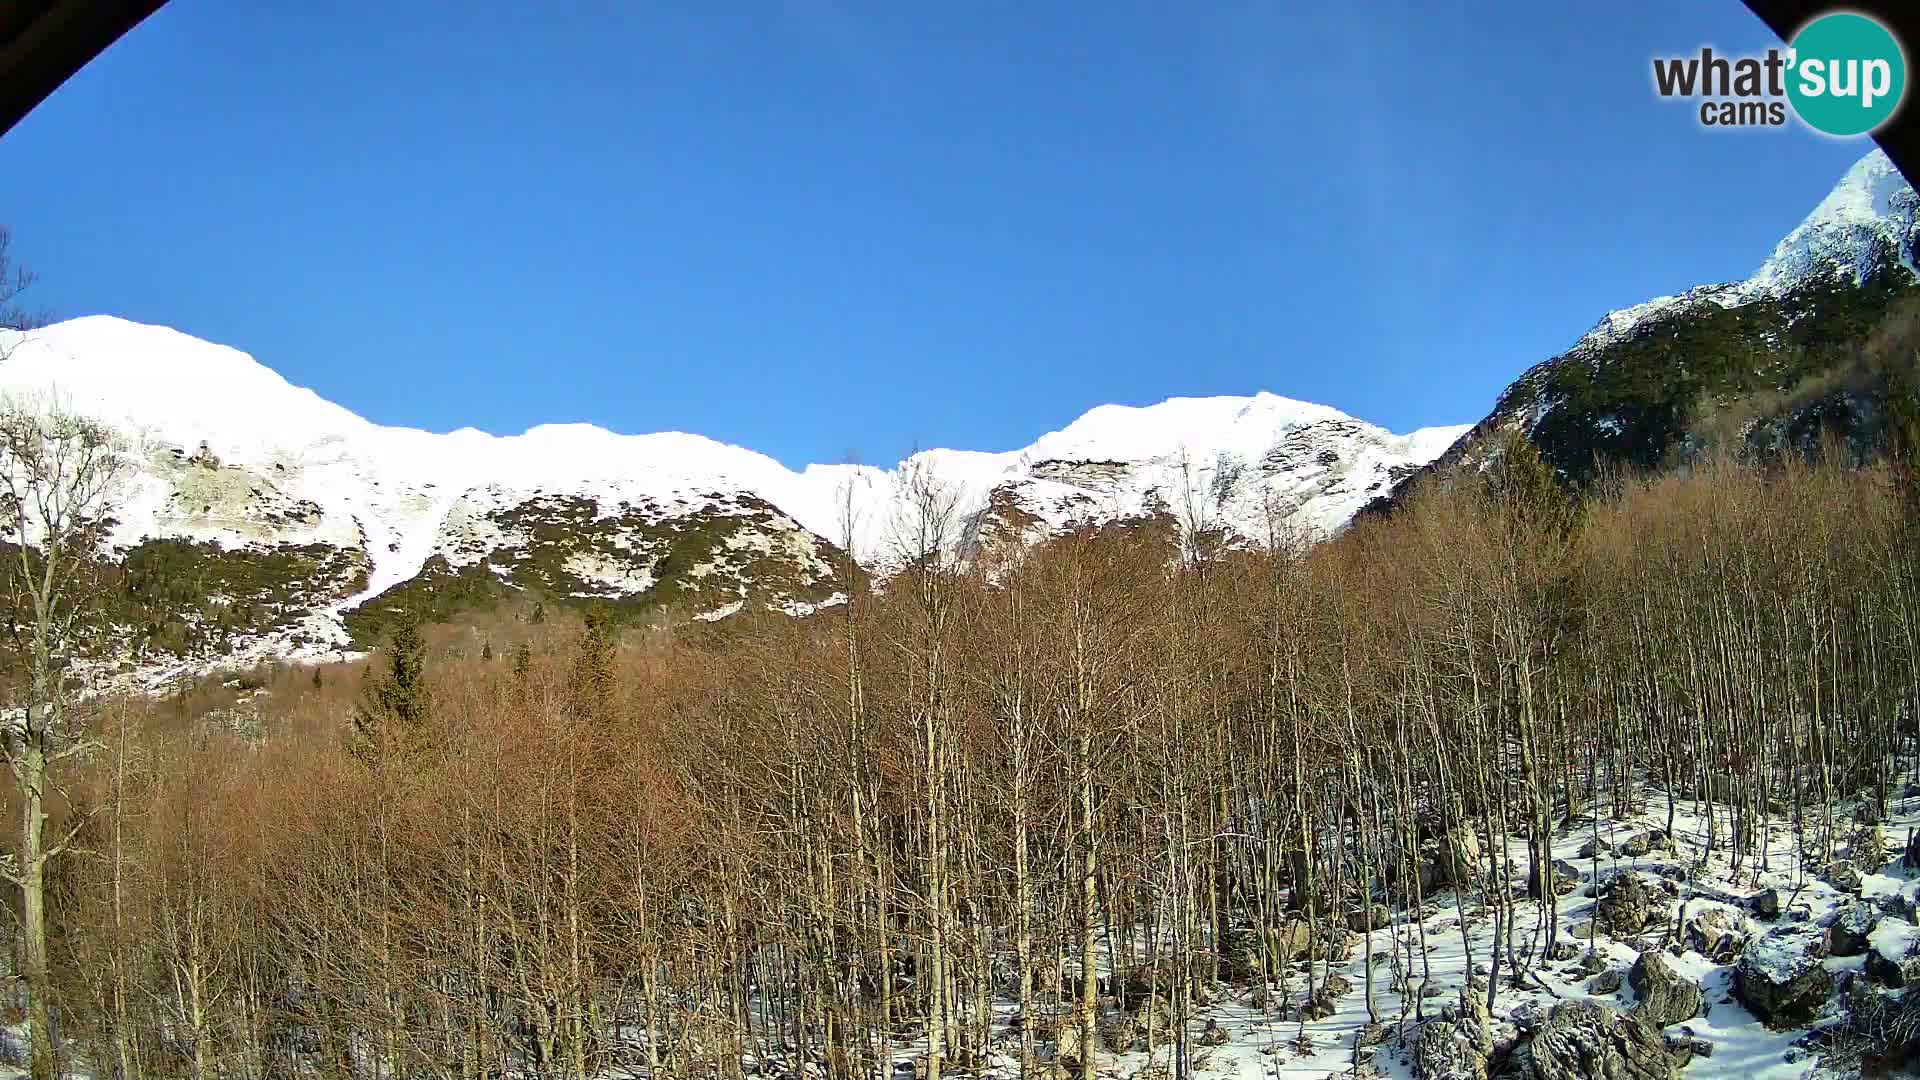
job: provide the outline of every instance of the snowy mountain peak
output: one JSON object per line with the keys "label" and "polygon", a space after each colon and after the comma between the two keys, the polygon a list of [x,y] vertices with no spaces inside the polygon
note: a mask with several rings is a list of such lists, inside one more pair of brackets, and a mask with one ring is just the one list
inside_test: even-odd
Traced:
{"label": "snowy mountain peak", "polygon": [[1666,296],[1608,313],[1571,348],[1570,354],[1585,355],[1606,347],[1653,319],[1679,315],[1704,303],[1731,308],[1758,300],[1779,298],[1805,285],[1824,282],[1858,282],[1890,260],[1916,273],[1915,251],[1920,245],[1920,200],[1911,184],[1877,148],[1856,162],[1811,213],[1783,238],[1755,272],[1741,282],[1697,287],[1677,296]]}

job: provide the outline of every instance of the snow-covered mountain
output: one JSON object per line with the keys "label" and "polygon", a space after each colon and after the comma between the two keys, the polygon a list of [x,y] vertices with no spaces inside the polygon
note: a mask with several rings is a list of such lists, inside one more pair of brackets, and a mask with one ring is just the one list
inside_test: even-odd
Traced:
{"label": "snow-covered mountain", "polygon": [[[1332,409],[1273,396],[1175,399],[1148,407],[1102,406],[1021,450],[997,453],[931,449],[889,468],[817,464],[796,472],[755,451],[688,434],[621,435],[588,425],[549,425],[504,438],[468,428],[444,434],[377,425],[284,379],[246,354],[165,328],[94,316],[0,339],[0,392],[53,397],[126,433],[138,465],[115,510],[114,545],[137,558],[167,540],[160,574],[196,573],[236,583],[213,601],[250,614],[223,647],[288,656],[343,648],[356,613],[458,587],[530,590],[543,596],[671,605],[687,614],[716,617],[753,605],[801,613],[835,601],[845,587],[844,546],[869,573],[898,566],[920,495],[929,481],[950,495],[954,513],[943,546],[963,558],[991,544],[1032,542],[1082,525],[1166,515],[1256,543],[1278,526],[1298,535],[1324,535],[1449,445],[1464,428],[1433,428],[1398,436]],[[277,556],[283,582],[233,572],[231,564]],[[144,609],[138,621],[162,623],[171,615]]]}
{"label": "snow-covered mountain", "polygon": [[1421,478],[1485,466],[1506,437],[1523,432],[1563,474],[1578,480],[1606,460],[1652,469],[1682,458],[1706,445],[1700,429],[1716,415],[1730,416],[1748,445],[1767,450],[1790,443],[1813,445],[1824,434],[1839,434],[1863,448],[1877,437],[1873,399],[1886,391],[1855,371],[1872,330],[1891,306],[1916,289],[1916,250],[1920,248],[1920,195],[1877,148],[1857,162],[1747,279],[1706,286],[1610,312],[1563,353],[1530,368],[1503,392],[1491,413],[1429,466],[1402,485],[1400,496]]}
{"label": "snow-covered mountain", "polygon": [[1728,309],[1758,301],[1783,298],[1810,283],[1863,280],[1891,258],[1915,273],[1915,247],[1920,238],[1920,197],[1882,150],[1876,149],[1855,163],[1813,211],[1781,240],[1760,267],[1744,281],[1698,287],[1678,296],[1661,297],[1607,314],[1568,351],[1570,355],[1588,355],[1628,336],[1647,323],[1685,313],[1706,304]]}

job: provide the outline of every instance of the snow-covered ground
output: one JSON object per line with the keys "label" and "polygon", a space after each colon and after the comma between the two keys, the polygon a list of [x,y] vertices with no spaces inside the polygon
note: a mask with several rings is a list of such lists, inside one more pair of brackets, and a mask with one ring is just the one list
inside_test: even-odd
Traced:
{"label": "snow-covered ground", "polygon": [[[1839,888],[1802,866],[1792,822],[1778,818],[1766,825],[1766,859],[1750,853],[1737,873],[1730,863],[1725,807],[1714,810],[1719,842],[1708,856],[1704,806],[1678,801],[1672,851],[1655,846],[1636,856],[1630,840],[1665,829],[1665,796],[1648,794],[1645,812],[1597,826],[1604,848],[1598,860],[1579,856],[1596,834],[1590,819],[1567,829],[1554,843],[1554,855],[1579,869],[1573,891],[1559,898],[1559,959],[1535,960],[1525,987],[1514,985],[1503,968],[1489,1027],[1499,1053],[1534,1031],[1557,1004],[1590,1000],[1629,1013],[1639,1000],[1628,974],[1640,952],[1658,952],[1704,992],[1700,1015],[1665,1026],[1666,1036],[1701,1039],[1711,1054],[1693,1056],[1684,1075],[1711,1080],[1770,1080],[1831,1075],[1810,1032],[1844,1023],[1841,993],[1849,979],[1869,979],[1866,956],[1827,956],[1825,928],[1845,915],[1866,913],[1870,948],[1900,958],[1920,947],[1920,930],[1910,915],[1920,894],[1920,876],[1905,868],[1900,853],[1909,829],[1920,826],[1920,785],[1893,801],[1882,829],[1889,845],[1884,859],[1862,869],[1858,890]],[[1194,1075],[1236,1080],[1296,1077],[1318,1080],[1338,1073],[1409,1079],[1417,1075],[1410,1047],[1421,1024],[1452,1008],[1469,982],[1482,999],[1495,942],[1493,917],[1472,890],[1458,898],[1467,912],[1463,925],[1452,890],[1428,897],[1421,917],[1368,933],[1375,962],[1374,1013],[1369,1017],[1365,987],[1367,945],[1358,934],[1350,957],[1331,965],[1349,983],[1330,1016],[1305,1021],[1274,998],[1268,1010],[1256,1006],[1251,988],[1208,987],[1209,1003],[1194,1006],[1189,1032]],[[1835,989],[1809,1023],[1774,1031],[1734,996],[1735,955],[1709,958],[1687,944],[1684,927],[1712,910],[1723,912],[1742,947],[1788,968],[1816,963],[1834,977]],[[1634,873],[1656,889],[1652,915],[1642,933],[1619,935],[1590,930],[1605,884]],[[1516,896],[1514,941],[1523,948],[1539,922],[1541,903],[1525,898],[1526,844],[1517,838],[1508,853]],[[1146,1054],[1098,1055],[1101,1074],[1121,1078],[1167,1075],[1168,1050],[1149,1063]],[[1009,1034],[995,1068],[981,1075],[1017,1076],[1017,1040]],[[1782,912],[1771,920],[1753,913],[1753,896],[1776,889]],[[1851,802],[1834,812],[1842,838],[1857,828]],[[1225,1045],[1201,1046],[1209,1022],[1227,1032]],[[1305,967],[1297,963],[1289,982],[1293,1004],[1300,999]]]}

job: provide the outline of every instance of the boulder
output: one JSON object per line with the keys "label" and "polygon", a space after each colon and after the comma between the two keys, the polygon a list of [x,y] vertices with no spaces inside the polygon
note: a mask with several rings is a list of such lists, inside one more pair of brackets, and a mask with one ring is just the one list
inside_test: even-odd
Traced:
{"label": "boulder", "polygon": [[1683,927],[1682,940],[1686,948],[1692,949],[1716,963],[1731,963],[1737,956],[1746,939],[1732,916],[1724,909],[1715,908],[1701,913],[1688,919]]}
{"label": "boulder", "polygon": [[1098,1034],[1102,1045],[1111,1053],[1127,1053],[1132,1051],[1138,1043],[1143,1042],[1142,1030],[1131,1014],[1121,1011],[1114,1011],[1103,1016],[1098,1026]]}
{"label": "boulder", "polygon": [[1920,985],[1920,937],[1920,929],[1902,920],[1887,919],[1881,922],[1869,933],[1865,967],[1869,975],[1891,987],[1898,988]]}
{"label": "boulder", "polygon": [[1632,836],[1622,843],[1619,849],[1621,854],[1633,858],[1643,857],[1657,850],[1668,850],[1672,847],[1664,829],[1653,828]]}
{"label": "boulder", "polygon": [[1825,943],[1828,955],[1835,957],[1851,957],[1864,955],[1868,949],[1870,936],[1879,918],[1879,913],[1872,905],[1857,901],[1843,905],[1836,913],[1826,929]]}
{"label": "boulder", "polygon": [[[1307,959],[1310,947],[1316,950],[1316,958],[1323,961],[1335,961],[1349,958],[1357,937],[1345,927],[1323,923],[1316,940],[1305,919],[1292,919],[1267,934],[1268,946],[1273,962],[1285,963]],[[1220,978],[1230,982],[1247,982],[1258,973],[1260,932],[1252,928],[1237,928],[1227,934],[1220,946]]]}
{"label": "boulder", "polygon": [[1442,1019],[1430,1021],[1420,1027],[1412,1042],[1413,1073],[1417,1080],[1487,1080],[1488,1057],[1468,1036],[1460,1031],[1457,1023]]}
{"label": "boulder", "polygon": [[1877,823],[1865,825],[1856,831],[1849,846],[1849,854],[1854,865],[1868,872],[1877,872],[1887,862],[1887,846],[1883,829]]}
{"label": "boulder", "polygon": [[1778,889],[1768,888],[1750,897],[1748,901],[1749,908],[1756,918],[1770,921],[1778,917],[1782,909],[1782,902]]}
{"label": "boulder", "polygon": [[1669,1050],[1661,1034],[1636,1016],[1623,1016],[1609,1006],[1585,1001],[1569,1001],[1559,1004],[1527,1040],[1516,1048],[1510,1060],[1509,1073],[1518,1080],[1676,1080],[1681,1074],[1681,1060]]}
{"label": "boulder", "polygon": [[1809,955],[1811,942],[1807,938],[1784,935],[1773,935],[1749,944],[1734,967],[1733,994],[1751,1012],[1775,1028],[1796,1026],[1811,1017],[1825,1001],[1832,988],[1831,977],[1816,957]]}
{"label": "boulder", "polygon": [[1391,926],[1391,913],[1385,905],[1373,904],[1355,909],[1347,913],[1347,924],[1349,931],[1364,932]]}
{"label": "boulder", "polygon": [[1611,847],[1606,841],[1595,838],[1590,838],[1582,844],[1577,856],[1582,859],[1592,860],[1611,851]]}
{"label": "boulder", "polygon": [[1655,950],[1649,950],[1638,957],[1629,974],[1629,980],[1639,999],[1631,1014],[1655,1028],[1661,1028],[1691,1019],[1698,1014],[1704,999],[1704,993],[1700,985],[1682,975],[1666,956]]}
{"label": "boulder", "polygon": [[1858,894],[1863,884],[1862,874],[1851,860],[1839,859],[1829,864],[1824,875],[1829,884],[1839,891]]}
{"label": "boulder", "polygon": [[1594,922],[1601,929],[1617,937],[1638,934],[1648,925],[1656,900],[1655,892],[1638,874],[1626,873],[1616,878],[1602,890],[1595,908]]}
{"label": "boulder", "polygon": [[1444,835],[1431,838],[1422,845],[1425,863],[1421,872],[1422,879],[1434,889],[1470,885],[1479,874],[1482,851],[1477,834],[1468,826],[1458,825]]}
{"label": "boulder", "polygon": [[1623,981],[1621,974],[1618,970],[1608,970],[1595,975],[1587,983],[1588,992],[1594,994],[1610,994],[1617,993],[1621,986]]}
{"label": "boulder", "polygon": [[1229,1039],[1227,1031],[1214,1019],[1209,1019],[1198,1040],[1202,1046],[1213,1047],[1225,1045]]}
{"label": "boulder", "polygon": [[1920,868],[1920,832],[1916,832],[1910,829],[1903,857],[1905,867],[1910,870]]}

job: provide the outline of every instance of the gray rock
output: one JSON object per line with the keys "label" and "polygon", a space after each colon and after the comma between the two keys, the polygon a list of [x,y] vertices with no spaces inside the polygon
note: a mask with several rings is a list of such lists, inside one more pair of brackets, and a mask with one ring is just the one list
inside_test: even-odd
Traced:
{"label": "gray rock", "polygon": [[1230,1040],[1227,1031],[1215,1019],[1209,1019],[1199,1038],[1200,1045],[1214,1047],[1225,1045]]}
{"label": "gray rock", "polygon": [[1603,889],[1595,907],[1594,923],[1600,928],[1617,937],[1638,934],[1648,925],[1656,902],[1654,890],[1637,874],[1627,873],[1620,876]]}
{"label": "gray rock", "polygon": [[1781,898],[1777,889],[1767,888],[1749,898],[1749,907],[1756,918],[1770,921],[1778,917],[1782,908]]}
{"label": "gray rock", "polygon": [[1588,992],[1594,994],[1608,994],[1617,993],[1623,982],[1621,974],[1618,970],[1608,970],[1593,976],[1587,983]]}
{"label": "gray rock", "polygon": [[1528,1040],[1516,1048],[1510,1060],[1510,1074],[1518,1080],[1678,1080],[1682,1063],[1668,1048],[1660,1033],[1637,1017],[1623,1016],[1609,1006],[1583,1001],[1570,1001],[1559,1004]]}
{"label": "gray rock", "polygon": [[1347,914],[1347,924],[1350,931],[1362,932],[1383,928],[1391,925],[1391,913],[1385,905],[1374,904],[1351,911]]}
{"label": "gray rock", "polygon": [[1826,930],[1826,947],[1829,955],[1835,957],[1861,956],[1867,952],[1871,933],[1879,918],[1879,912],[1873,906],[1863,902],[1853,902],[1840,907]]}
{"label": "gray rock", "polygon": [[1870,872],[1876,872],[1887,862],[1887,846],[1884,834],[1878,823],[1866,825],[1857,830],[1850,844],[1849,851],[1853,864]]}
{"label": "gray rock", "polygon": [[1589,838],[1581,847],[1578,852],[1578,857],[1582,859],[1594,859],[1611,851],[1611,847],[1606,841],[1595,838]]}
{"label": "gray rock", "polygon": [[1716,963],[1731,963],[1737,956],[1746,939],[1731,915],[1724,909],[1715,908],[1689,918],[1683,928],[1682,940],[1686,947],[1699,953]]}
{"label": "gray rock", "polygon": [[1629,981],[1640,999],[1632,1014],[1655,1028],[1661,1028],[1688,1020],[1697,1015],[1704,1000],[1704,992],[1698,984],[1682,975],[1661,952],[1650,950],[1641,954],[1630,971]]}
{"label": "gray rock", "polygon": [[1486,1080],[1488,1058],[1455,1023],[1436,1019],[1421,1026],[1412,1042],[1413,1074],[1419,1080]]}
{"label": "gray rock", "polygon": [[1684,1033],[1668,1033],[1665,1037],[1668,1049],[1678,1057],[1684,1060],[1693,1057],[1711,1057],[1713,1053],[1713,1044],[1707,1039]]}
{"label": "gray rock", "polygon": [[1101,1043],[1112,1053],[1126,1053],[1132,1051],[1136,1044],[1143,1041],[1140,1025],[1128,1013],[1116,1011],[1103,1017],[1098,1026],[1098,1033]]}
{"label": "gray rock", "polygon": [[1857,894],[1862,889],[1863,881],[1861,873],[1849,859],[1834,860],[1827,868],[1825,876],[1829,884],[1839,891]]}
{"label": "gray rock", "polygon": [[1808,955],[1808,942],[1803,938],[1785,935],[1773,935],[1749,944],[1734,967],[1733,990],[1735,997],[1753,1013],[1773,1027],[1790,1027],[1806,1021],[1824,1003],[1832,987],[1832,980],[1818,959]]}

